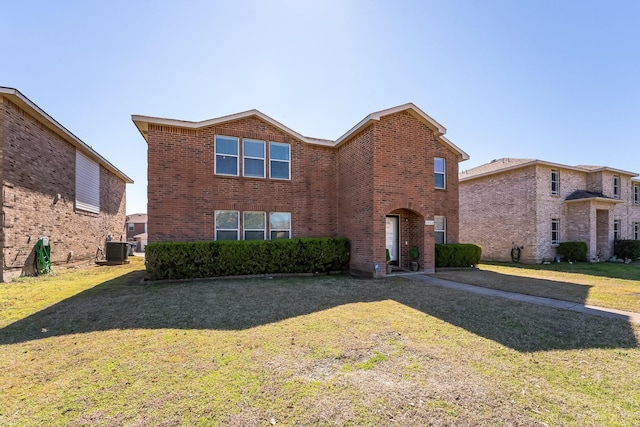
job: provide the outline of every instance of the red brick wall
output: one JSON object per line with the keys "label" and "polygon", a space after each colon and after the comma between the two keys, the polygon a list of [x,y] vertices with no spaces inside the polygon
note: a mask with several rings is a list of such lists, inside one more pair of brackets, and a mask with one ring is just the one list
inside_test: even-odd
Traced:
{"label": "red brick wall", "polygon": [[350,267],[352,271],[371,274],[373,270],[373,263],[378,261],[381,271],[384,270],[385,258],[376,260],[372,243],[372,233],[374,225],[373,186],[373,136],[372,127],[369,126],[339,147],[337,154],[338,162],[338,234],[351,240],[351,254]]}
{"label": "red brick wall", "polygon": [[[4,261],[3,277],[6,281],[16,275],[33,274],[34,246],[40,235],[49,237],[51,244],[51,257],[53,265],[69,265],[94,259],[97,247],[104,246],[106,235],[112,235],[117,240],[124,236],[125,206],[125,183],[104,168],[100,168],[100,193],[101,212],[97,214],[75,210],[75,148],[50,130],[32,116],[5,98],[2,98],[0,136],[2,156],[3,210],[4,216],[2,245]],[[54,204],[55,194],[59,194],[63,197]]]}
{"label": "red brick wall", "polygon": [[[337,148],[310,145],[294,138],[256,117],[245,118],[198,130],[175,128],[150,124],[147,136],[149,148],[148,229],[150,242],[170,240],[202,240],[214,238],[214,211],[221,209],[244,211],[292,212],[292,237],[343,236],[351,240],[351,271],[372,275],[374,263],[378,262],[382,275],[385,263],[385,216],[396,211],[409,221],[402,225],[402,235],[412,242],[401,248],[402,257],[408,266],[408,249],[414,244],[420,247],[422,270],[432,271],[434,267],[433,248],[433,226],[424,224],[436,215],[445,215],[447,219],[447,242],[458,242],[458,155],[436,140],[431,129],[406,111],[385,117],[359,132]],[[214,175],[214,135],[222,135],[291,144],[291,181],[221,176]],[[447,166],[447,189],[434,190],[433,157],[445,157]]]}
{"label": "red brick wall", "polygon": [[[148,222],[149,242],[168,240],[205,240],[214,238],[214,210],[226,209],[242,211],[292,212],[292,237],[336,236],[337,229],[336,202],[336,166],[335,157],[331,148],[306,144],[288,135],[257,118],[252,117],[198,130],[194,130],[149,126],[148,138],[149,183],[148,190]],[[236,177],[214,175],[214,135],[221,135],[291,144],[291,181],[256,178]]]}
{"label": "red brick wall", "polygon": [[[382,117],[380,121],[374,124],[374,217],[373,244],[376,261],[385,259],[385,232],[384,223],[386,215],[397,209],[407,209],[418,215],[401,216],[401,222],[408,218],[406,239],[401,236],[401,254],[407,261],[409,248],[415,244],[419,246],[421,257],[420,264],[422,269],[429,271],[434,270],[434,226],[424,224],[424,220],[432,220],[436,214],[446,216],[447,226],[447,243],[454,243],[458,242],[458,159],[456,154],[436,139],[431,129],[407,112],[403,111],[392,115]],[[446,190],[434,189],[434,157],[441,157],[445,159],[446,167]]]}
{"label": "red brick wall", "polygon": [[133,239],[135,235],[141,234],[146,232],[145,229],[145,223],[133,223],[134,229],[129,231],[128,226],[129,223],[127,223],[126,230],[126,234],[127,240],[129,239]]}

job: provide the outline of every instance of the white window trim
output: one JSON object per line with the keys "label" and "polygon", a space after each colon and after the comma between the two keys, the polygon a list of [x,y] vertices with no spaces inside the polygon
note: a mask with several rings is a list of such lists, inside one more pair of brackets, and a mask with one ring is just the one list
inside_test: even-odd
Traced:
{"label": "white window trim", "polygon": [[[243,227],[242,239],[247,241],[246,236],[246,232],[249,231],[261,231],[263,232],[263,236],[262,240],[266,240],[267,227],[266,218],[266,212],[260,211],[243,211],[242,213]],[[245,222],[246,214],[248,214],[249,213],[258,214],[262,214],[264,222],[264,228],[260,229],[256,229],[248,228],[245,227],[246,221]]]}
{"label": "white window trim", "polygon": [[633,203],[637,205],[640,204],[640,184],[634,184],[633,187],[634,188]]}
{"label": "white window trim", "polygon": [[[236,231],[236,240],[240,240],[240,229],[239,231],[240,226],[239,221],[240,223],[240,215],[239,211],[235,210],[216,210],[214,213],[214,240],[218,240],[218,231]],[[217,226],[217,218],[220,212],[233,212],[237,213],[238,217],[238,227],[235,229],[221,229],[223,228],[218,229]]]}
{"label": "white window trim", "polygon": [[613,197],[617,199],[621,199],[620,188],[620,177],[614,174],[613,179]]}
{"label": "white window trim", "polygon": [[[554,196],[558,196],[560,193],[560,174],[558,170],[551,170],[551,195]],[[555,185],[555,191],[554,188],[554,183]]]}
{"label": "white window trim", "polygon": [[80,151],[76,149],[76,166],[75,171],[76,185],[75,189],[76,209],[82,210],[94,213],[100,213],[100,165],[92,159]]}
{"label": "white window trim", "polygon": [[[554,246],[558,246],[560,243],[561,238],[560,229],[560,218],[552,218],[551,221],[551,245]],[[556,224],[556,228],[555,232],[556,236],[556,239],[554,239],[554,223]]]}
{"label": "white window trim", "polygon": [[[271,237],[271,232],[287,231],[289,234],[289,239],[293,238],[292,237],[291,227],[292,225],[292,214],[289,212],[270,212],[269,215],[269,239],[272,240]],[[271,215],[273,214],[288,214],[289,216],[289,226],[287,229],[281,228],[276,228],[272,227],[271,220]]]}
{"label": "white window trim", "polygon": [[[239,152],[240,154],[239,138],[235,137],[228,136],[222,135],[214,135],[214,174],[224,176],[239,176],[240,167],[239,166]],[[223,138],[232,139],[236,141],[237,155],[230,154],[226,154],[222,153],[219,155],[223,156],[236,157],[236,173],[234,174],[222,173],[217,171],[217,159],[218,155],[217,150],[218,145],[217,142],[218,138]]]}
{"label": "white window trim", "polygon": [[[269,178],[275,180],[291,181],[291,145],[287,143],[274,142],[270,141],[269,144]],[[277,162],[284,163],[286,162],[288,166],[288,178],[273,177],[272,174],[272,167],[271,169],[272,162]],[[273,159],[271,156],[271,146],[273,145],[286,146],[288,150],[288,154],[289,160]]]}
{"label": "white window trim", "polygon": [[[444,158],[438,157],[434,157],[434,164],[433,162],[434,168],[434,188],[439,189],[446,189],[447,187],[446,174],[446,159]],[[435,175],[442,175],[443,179],[443,186],[439,187],[435,185]],[[443,171],[442,172],[438,172],[435,170],[436,162],[438,159],[442,160],[443,167]]]}
{"label": "white window trim", "polygon": [[133,223],[129,223],[128,226],[127,230],[130,231],[134,231],[135,229],[135,224]]}
{"label": "white window trim", "polygon": [[[446,216],[436,215],[434,217],[434,241],[435,239],[435,234],[438,233],[443,233],[443,244],[446,244],[447,240],[447,236],[446,229],[447,228],[446,223]],[[442,222],[443,228],[438,230],[437,225],[438,227],[438,222],[437,218],[442,218]]]}
{"label": "white window trim", "polygon": [[[265,178],[266,170],[266,142],[262,140],[258,140],[254,139],[244,138],[242,142],[243,142],[242,148],[243,164],[242,162],[243,175],[244,177],[255,178]],[[245,159],[261,160],[263,164],[262,176],[254,175],[246,175],[246,168]],[[259,157],[249,156],[245,155],[245,149],[244,142],[261,143],[263,147],[263,157]]]}
{"label": "white window trim", "polygon": [[617,240],[621,240],[622,238],[621,230],[622,228],[622,224],[621,220],[617,219],[618,220],[614,220],[613,232],[614,236],[614,241]]}

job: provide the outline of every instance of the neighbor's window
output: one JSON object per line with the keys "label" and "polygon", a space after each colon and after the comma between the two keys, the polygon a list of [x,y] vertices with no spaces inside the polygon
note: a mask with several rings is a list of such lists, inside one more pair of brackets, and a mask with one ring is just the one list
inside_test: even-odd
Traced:
{"label": "neighbor's window", "polygon": [[613,194],[614,198],[620,198],[620,180],[619,176],[614,176],[613,179]]}
{"label": "neighbor's window", "polygon": [[445,175],[445,159],[436,157],[434,160],[434,184],[436,188],[444,189],[446,184]]}
{"label": "neighbor's window", "polygon": [[135,226],[134,223],[129,223],[128,226],[128,231],[133,231],[135,230]]}
{"label": "neighbor's window", "polygon": [[634,225],[634,239],[636,240],[640,240],[640,222],[635,222]]}
{"label": "neighbor's window", "polygon": [[446,216],[434,216],[434,240],[436,244],[446,244]]}
{"label": "neighbor's window", "polygon": [[619,220],[614,220],[614,240],[620,240],[621,238],[621,221]]}
{"label": "neighbor's window", "polygon": [[640,184],[634,184],[634,204],[640,204]]}
{"label": "neighbor's window", "polygon": [[559,171],[555,170],[551,170],[551,195],[555,196],[559,195]]}
{"label": "neighbor's window", "polygon": [[238,176],[238,138],[215,135],[215,174],[224,175]]}
{"label": "neighbor's window", "polygon": [[265,178],[265,142],[257,140],[245,139],[243,141],[243,176],[248,177],[252,177]]}
{"label": "neighbor's window", "polygon": [[269,178],[278,179],[283,179],[287,180],[290,179],[290,145],[284,143],[270,142],[269,145],[270,171]]}
{"label": "neighbor's window", "polygon": [[100,168],[99,164],[78,150],[76,150],[76,209],[96,213],[100,213]]}
{"label": "neighbor's window", "polygon": [[238,240],[239,232],[239,211],[220,210],[215,212],[215,240]]}
{"label": "neighbor's window", "polygon": [[270,236],[271,240],[280,239],[287,239],[291,237],[291,214],[282,212],[270,212]]}
{"label": "neighbor's window", "polygon": [[551,244],[554,245],[559,245],[560,241],[560,219],[556,218],[552,218],[554,219],[551,219]]}
{"label": "neighbor's window", "polygon": [[243,218],[244,240],[265,240],[266,236],[266,212],[258,212],[244,211],[243,214]]}

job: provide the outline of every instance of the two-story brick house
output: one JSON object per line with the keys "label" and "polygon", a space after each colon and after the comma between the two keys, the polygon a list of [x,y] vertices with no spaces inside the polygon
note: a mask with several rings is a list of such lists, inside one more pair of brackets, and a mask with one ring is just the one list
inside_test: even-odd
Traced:
{"label": "two-story brick house", "polygon": [[588,244],[590,260],[609,258],[613,253],[613,239],[640,239],[640,181],[636,178],[638,174],[609,167],[593,166],[570,166],[532,159],[503,158],[459,173],[460,197],[460,241],[476,243],[483,247],[483,260],[510,261],[512,245],[524,246],[521,255],[523,262],[540,262],[544,259],[555,257],[558,243],[568,241],[582,241]]}
{"label": "two-story brick house", "polygon": [[348,237],[351,242],[350,270],[356,274],[373,275],[375,263],[379,266],[379,274],[384,275],[385,249],[389,249],[394,264],[408,266],[410,247],[419,246],[421,270],[434,271],[434,241],[458,242],[458,163],[469,156],[444,137],[445,129],[413,104],[406,104],[369,115],[335,141],[306,137],[256,110],[244,112],[200,122],[192,122],[134,115],[132,119],[148,144],[148,222],[149,242],[219,239],[267,239],[301,237]]}
{"label": "two-story brick house", "polygon": [[104,248],[106,239],[125,240],[125,223],[126,184],[133,181],[16,89],[0,87],[0,179],[2,183],[2,214],[0,218],[0,253],[2,264],[0,280],[8,281],[17,276],[34,274],[35,244],[41,238],[46,238],[50,246],[50,260],[53,265],[71,265],[95,260],[98,247]]}
{"label": "two-story brick house", "polygon": [[144,252],[144,249],[147,243],[147,214],[143,213],[134,213],[136,214],[127,215],[126,220],[126,229],[127,241],[136,243],[135,248],[136,252]]}

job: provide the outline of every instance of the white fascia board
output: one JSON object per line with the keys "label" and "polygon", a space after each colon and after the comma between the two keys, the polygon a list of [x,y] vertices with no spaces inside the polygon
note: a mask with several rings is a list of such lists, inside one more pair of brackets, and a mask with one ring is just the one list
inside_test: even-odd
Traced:
{"label": "white fascia board", "polygon": [[197,122],[137,115],[132,115],[132,120],[145,139],[148,129],[148,125],[152,124],[185,128],[190,129],[198,129],[236,120],[254,116],[266,122],[288,134],[306,143],[315,145],[332,146],[336,145],[332,141],[310,138],[304,136],[259,111],[255,109],[224,116]]}
{"label": "white fascia board", "polygon": [[51,130],[84,153],[115,174],[127,183],[132,184],[134,181],[98,153],[90,146],[85,143],[25,96],[18,89],[4,87],[0,87],[0,94],[4,95],[21,108],[40,118],[43,123]]}

